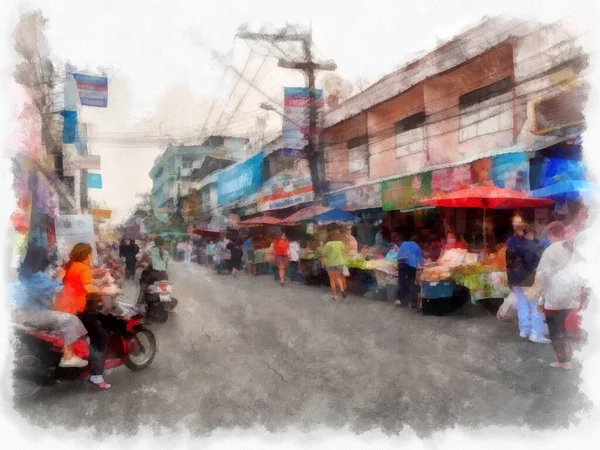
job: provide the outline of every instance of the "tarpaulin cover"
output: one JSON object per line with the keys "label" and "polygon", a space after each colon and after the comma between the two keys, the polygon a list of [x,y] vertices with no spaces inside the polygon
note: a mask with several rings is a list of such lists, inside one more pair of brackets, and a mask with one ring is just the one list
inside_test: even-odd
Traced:
{"label": "tarpaulin cover", "polygon": [[338,209],[334,208],[326,212],[314,216],[312,220],[316,222],[359,222],[359,218],[345,211]]}
{"label": "tarpaulin cover", "polygon": [[587,181],[580,181],[570,180],[550,185],[543,188],[532,191],[532,196],[539,198],[550,198],[563,201],[566,200],[575,200],[583,198],[598,197],[600,193],[600,184]]}
{"label": "tarpaulin cover", "polygon": [[539,207],[548,205],[553,203],[553,200],[530,197],[522,192],[490,186],[478,186],[458,191],[438,198],[426,200],[425,203],[431,206],[466,208],[514,209],[524,207]]}

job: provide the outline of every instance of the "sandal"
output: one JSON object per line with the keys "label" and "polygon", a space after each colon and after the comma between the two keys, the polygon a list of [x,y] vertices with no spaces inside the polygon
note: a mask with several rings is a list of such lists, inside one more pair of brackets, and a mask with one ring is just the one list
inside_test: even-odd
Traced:
{"label": "sandal", "polygon": [[103,380],[102,382],[96,383],[90,380],[88,380],[92,385],[97,387],[102,390],[107,390],[111,388],[111,385],[107,383]]}

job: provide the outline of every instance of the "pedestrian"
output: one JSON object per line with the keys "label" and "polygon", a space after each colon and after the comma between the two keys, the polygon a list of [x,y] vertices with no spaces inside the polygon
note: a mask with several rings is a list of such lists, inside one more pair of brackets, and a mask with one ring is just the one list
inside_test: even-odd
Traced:
{"label": "pedestrian", "polygon": [[127,246],[127,243],[125,239],[122,239],[119,246],[119,258],[125,259],[125,250]]}
{"label": "pedestrian", "polygon": [[74,246],[69,255],[69,261],[65,267],[65,274],[63,280],[64,289],[56,298],[54,304],[55,310],[77,315],[87,330],[90,341],[90,354],[89,358],[91,375],[89,381],[101,389],[108,389],[112,386],[103,379],[104,366],[103,352],[107,349],[109,336],[100,323],[97,312],[97,302],[104,296],[111,296],[119,291],[100,289],[94,285],[91,268],[92,256],[92,247],[86,243],[79,243]]}
{"label": "pedestrian", "polygon": [[528,297],[525,291],[533,285],[537,268],[541,254],[541,247],[526,237],[527,231],[527,225],[524,220],[516,216],[513,220],[514,234],[506,241],[506,264],[508,284],[517,300],[517,309],[520,337],[536,343],[550,343],[551,341],[544,336],[544,314],[539,311],[534,300]]}
{"label": "pedestrian", "polygon": [[124,253],[126,268],[126,279],[134,279],[136,270],[137,258],[139,251],[139,247],[132,238],[129,243],[125,248]]}
{"label": "pedestrian", "polygon": [[324,246],[322,252],[323,260],[323,264],[326,268],[329,278],[332,295],[333,300],[338,301],[337,292],[337,288],[339,288],[341,292],[342,298],[346,298],[346,291],[344,275],[344,268],[346,264],[346,247],[342,239],[340,231],[336,229],[333,229],[330,234],[329,240]]}
{"label": "pedestrian", "polygon": [[216,243],[212,240],[210,240],[208,244],[206,246],[207,260],[208,264],[212,269],[214,266],[214,259],[216,247]]}
{"label": "pedestrian", "polygon": [[419,245],[415,242],[415,238],[403,242],[403,233],[398,233],[400,242],[396,258],[398,265],[398,282],[397,299],[394,305],[398,307],[412,305],[416,299],[416,290],[415,286],[417,269],[423,265],[424,261],[423,253]]}
{"label": "pedestrian", "polygon": [[246,270],[249,276],[254,276],[255,268],[254,259],[255,261],[254,244],[253,238],[250,235],[246,240],[243,245],[244,257],[246,265]]}
{"label": "pedestrian", "polygon": [[547,226],[547,236],[551,244],[543,253],[538,266],[534,284],[527,292],[533,298],[538,299],[538,306],[539,312],[545,315],[552,344],[557,360],[549,365],[553,367],[567,369],[572,369],[571,359],[572,355],[568,339],[566,327],[566,319],[572,311],[581,308],[585,292],[582,278],[575,263],[577,258],[574,252],[574,244],[572,240],[564,240],[567,231],[565,226],[560,222],[554,222]]}
{"label": "pedestrian", "polygon": [[286,234],[283,232],[274,240],[273,245],[274,261],[275,265],[278,269],[279,275],[279,279],[281,286],[284,286],[285,280],[285,274],[290,257],[290,251],[289,242],[287,239]]}
{"label": "pedestrian", "polygon": [[296,274],[298,272],[299,260],[300,243],[296,240],[294,239],[289,242],[290,253],[290,265],[292,269],[292,273]]}
{"label": "pedestrian", "polygon": [[191,264],[192,255],[194,246],[192,240],[190,239],[186,244],[185,242],[184,251],[185,264]]}
{"label": "pedestrian", "polygon": [[230,251],[231,257],[228,263],[228,269],[233,275],[235,279],[237,277],[237,273],[242,270],[242,264],[243,254],[242,243],[240,239],[235,240],[228,243],[226,248]]}

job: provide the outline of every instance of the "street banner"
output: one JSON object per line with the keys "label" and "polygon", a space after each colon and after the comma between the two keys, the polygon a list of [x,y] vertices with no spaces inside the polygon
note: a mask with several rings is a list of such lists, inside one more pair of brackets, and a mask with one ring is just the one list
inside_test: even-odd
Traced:
{"label": "street banner", "polygon": [[243,198],[258,192],[262,183],[262,172],[264,157],[263,151],[219,173],[217,177],[217,203],[219,207],[230,203],[235,200]]}
{"label": "street banner", "polygon": [[102,178],[101,174],[93,173],[88,173],[88,188],[91,189],[102,189]]}
{"label": "street banner", "polygon": [[108,101],[108,78],[103,76],[93,76],[76,73],[72,75],[76,81],[81,105],[84,106],[101,107],[106,108]]}
{"label": "street banner", "polygon": [[59,261],[64,262],[68,261],[70,252],[74,245],[81,243],[87,243],[91,245],[93,250],[93,257],[96,261],[96,238],[94,232],[93,216],[89,215],[65,215],[63,216],[58,216],[55,221],[56,239]]}
{"label": "street banner", "polygon": [[101,157],[98,155],[90,155],[84,156],[76,155],[72,155],[64,160],[65,167],[64,168],[68,170],[101,170]]}
{"label": "street banner", "polygon": [[257,204],[259,212],[281,209],[313,201],[314,195],[310,173],[307,165],[294,171],[286,171],[278,174],[266,181],[257,196]]}
{"label": "street banner", "polygon": [[[295,158],[307,158],[304,149],[308,143],[306,137],[309,133],[310,89],[305,87],[299,88],[286,87],[284,90],[284,113],[282,143],[282,153],[284,157]],[[317,115],[321,111],[324,103],[323,101],[322,90],[316,88],[315,92],[317,111]],[[314,136],[318,136],[320,130],[316,127],[314,131]]]}
{"label": "street banner", "polygon": [[427,172],[393,180],[382,182],[381,187],[382,207],[384,211],[398,210],[403,211],[419,208],[423,206],[422,201],[431,196],[431,180],[432,176],[431,172]]}
{"label": "street banner", "polygon": [[63,128],[62,139],[63,143],[67,144],[71,144],[75,143],[76,138],[77,134],[77,111],[61,111],[64,118],[63,123]]}

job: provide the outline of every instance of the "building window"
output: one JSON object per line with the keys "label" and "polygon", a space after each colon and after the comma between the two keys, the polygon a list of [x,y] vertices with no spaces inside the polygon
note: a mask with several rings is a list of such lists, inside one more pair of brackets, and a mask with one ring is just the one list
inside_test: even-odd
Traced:
{"label": "building window", "polygon": [[463,142],[473,138],[501,131],[509,130],[513,129],[512,83],[510,77],[500,81],[479,89],[470,92],[461,96],[459,101],[460,111],[460,128],[459,141]]}
{"label": "building window", "polygon": [[155,176],[155,178],[160,178],[163,174],[163,168],[161,167],[157,169]]}
{"label": "building window", "polygon": [[363,171],[367,169],[368,147],[368,135],[364,135],[349,140],[347,144],[349,163],[349,172],[352,173]]}
{"label": "building window", "polygon": [[191,169],[193,165],[194,159],[193,157],[189,156],[183,156],[182,158],[182,162],[181,167],[184,169]]}
{"label": "building window", "polygon": [[395,123],[396,147],[396,157],[398,158],[425,151],[425,138],[424,127],[426,116],[424,112],[420,112]]}

